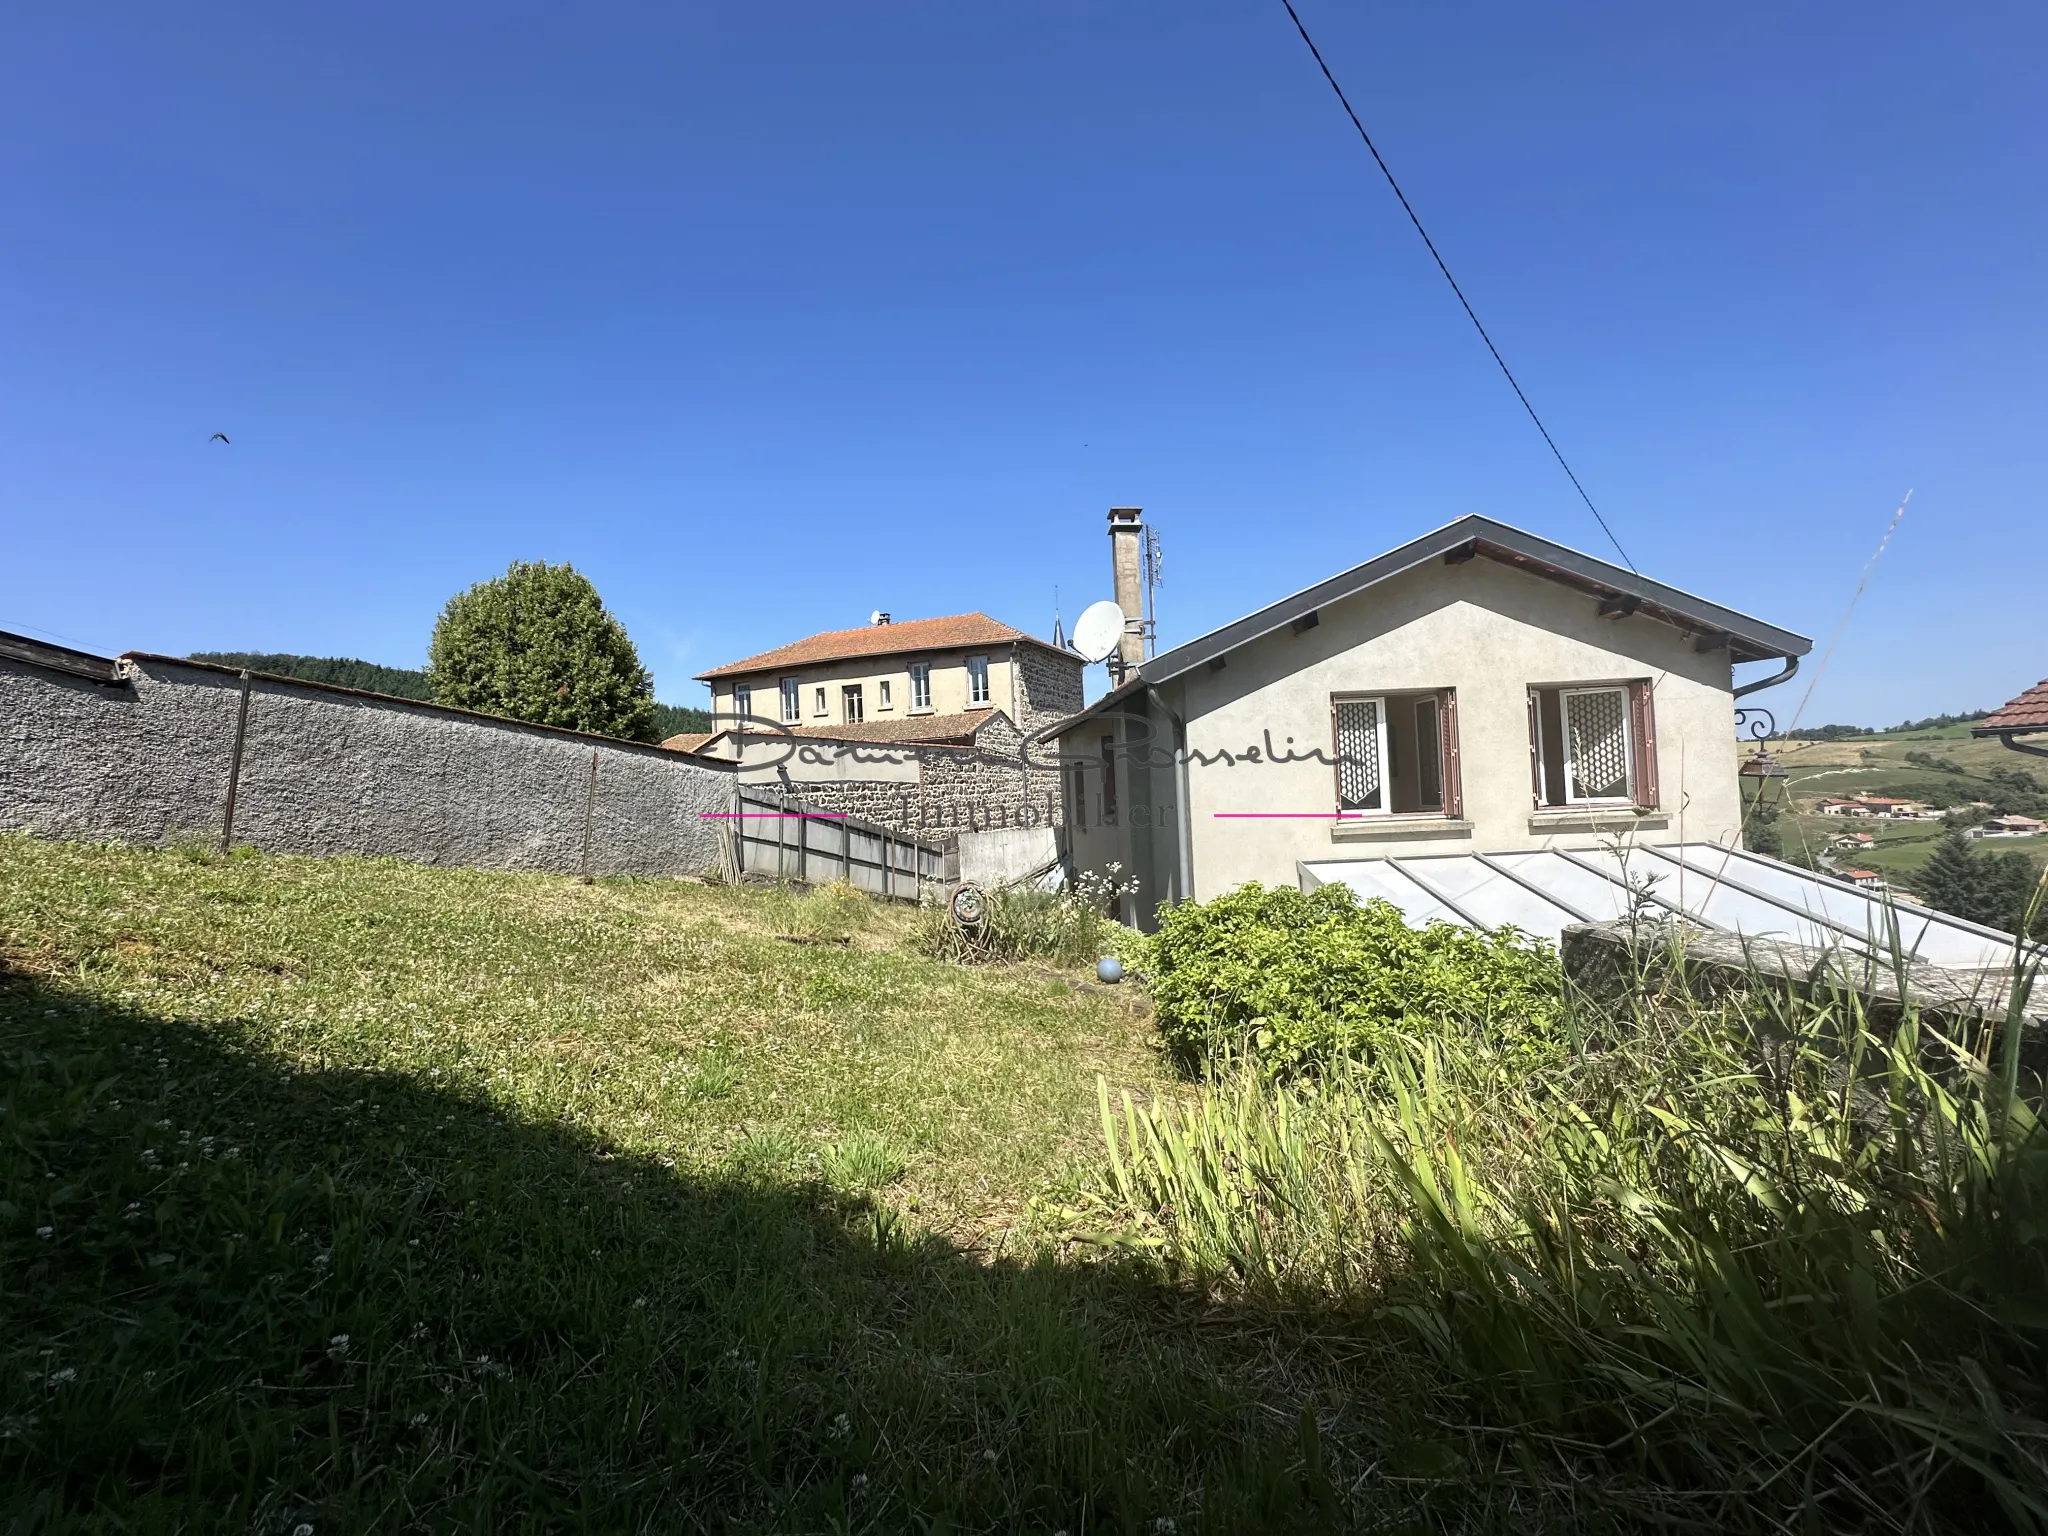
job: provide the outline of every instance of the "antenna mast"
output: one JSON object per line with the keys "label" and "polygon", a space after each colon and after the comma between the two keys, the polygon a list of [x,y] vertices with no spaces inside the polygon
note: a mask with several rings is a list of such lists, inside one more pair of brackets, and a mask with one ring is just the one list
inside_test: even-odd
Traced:
{"label": "antenna mast", "polygon": [[1143,533],[1143,561],[1145,608],[1142,627],[1146,657],[1155,654],[1157,627],[1155,589],[1162,581],[1163,553],[1156,529],[1148,524]]}

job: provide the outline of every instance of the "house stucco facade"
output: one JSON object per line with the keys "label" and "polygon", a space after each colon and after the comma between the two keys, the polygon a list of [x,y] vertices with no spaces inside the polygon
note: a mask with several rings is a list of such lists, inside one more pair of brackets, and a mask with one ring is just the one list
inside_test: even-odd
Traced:
{"label": "house stucco facade", "polygon": [[[1450,556],[1416,558],[1350,592],[1332,595],[1199,657],[1168,652],[1063,729],[1058,738],[1074,867],[1100,871],[1113,860],[1142,883],[1133,915],[1144,919],[1159,900],[1208,899],[1250,882],[1295,884],[1302,864],[1321,860],[1599,846],[1618,837],[1652,843],[1738,842],[1743,812],[1735,770],[1733,661],[1760,658],[1765,642],[1803,650],[1804,640],[1775,631],[1754,645],[1711,628],[1506,557],[1473,558],[1453,547]],[[1586,747],[1577,720],[1604,708],[1618,775],[1607,795],[1558,793],[1561,734]],[[1372,809],[1345,805],[1339,762],[1356,771],[1359,749],[1339,747],[1340,707],[1350,702],[1380,730]],[[1418,769],[1437,803],[1402,805],[1404,775],[1413,802]],[[1395,727],[1404,707],[1417,710],[1405,745]]]}

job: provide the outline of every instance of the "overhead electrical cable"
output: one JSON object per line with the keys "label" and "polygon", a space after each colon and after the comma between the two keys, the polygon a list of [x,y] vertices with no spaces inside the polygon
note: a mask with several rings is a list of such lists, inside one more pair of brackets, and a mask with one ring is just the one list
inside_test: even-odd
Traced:
{"label": "overhead electrical cable", "polygon": [[1281,0],[1290,18],[1369,152],[1493,358],[1573,486],[1625,564],[1636,574],[1641,574],[1572,469],[1475,312],[1322,55],[1291,0]]}

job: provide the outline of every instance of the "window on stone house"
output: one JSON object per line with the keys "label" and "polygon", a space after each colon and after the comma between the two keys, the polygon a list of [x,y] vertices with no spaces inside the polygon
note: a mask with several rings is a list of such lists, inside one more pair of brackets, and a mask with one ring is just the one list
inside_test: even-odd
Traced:
{"label": "window on stone house", "polygon": [[1104,734],[1101,738],[1102,782],[1101,821],[1104,825],[1114,825],[1117,815],[1117,790],[1114,734]]}
{"label": "window on stone house", "polygon": [[858,684],[842,686],[842,723],[862,723],[864,716],[863,687]]}
{"label": "window on stone house", "polygon": [[828,712],[826,687],[819,686],[814,689],[813,712],[814,717],[825,717]]}
{"label": "window on stone house", "polygon": [[783,678],[780,684],[781,719],[785,723],[796,723],[801,717],[800,684],[796,678]]}
{"label": "window on stone house", "polygon": [[967,667],[970,706],[986,705],[990,702],[989,665],[987,656],[973,656],[968,658]]}
{"label": "window on stone house", "polygon": [[883,679],[878,684],[878,707],[885,710],[893,708],[892,685],[891,680]]}
{"label": "window on stone house", "polygon": [[926,662],[915,662],[909,667],[910,683],[910,708],[914,711],[927,711],[931,709],[930,664]]}
{"label": "window on stone house", "polygon": [[1651,682],[1639,682],[1541,686],[1530,689],[1529,701],[1533,796],[1538,809],[1604,805],[1652,807],[1658,805]]}
{"label": "window on stone house", "polygon": [[752,713],[752,691],[750,686],[740,685],[735,688],[734,699],[734,708],[736,716],[742,721],[750,720]]}
{"label": "window on stone house", "polygon": [[1337,808],[1342,816],[1403,815],[1461,815],[1461,791],[1455,689],[1380,695],[1337,695],[1332,698],[1332,729],[1336,754]]}

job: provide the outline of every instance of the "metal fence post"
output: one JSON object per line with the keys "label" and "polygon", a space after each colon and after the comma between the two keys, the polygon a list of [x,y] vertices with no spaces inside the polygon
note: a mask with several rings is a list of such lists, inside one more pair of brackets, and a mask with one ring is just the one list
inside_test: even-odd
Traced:
{"label": "metal fence post", "polygon": [[245,744],[252,680],[251,672],[247,668],[240,670],[240,693],[235,733],[232,745],[220,848],[222,854],[229,853],[238,796],[239,780]]}
{"label": "metal fence post", "polygon": [[592,751],[583,825],[581,883],[588,884],[593,882],[591,862],[592,828],[595,792],[598,770],[598,752]]}

